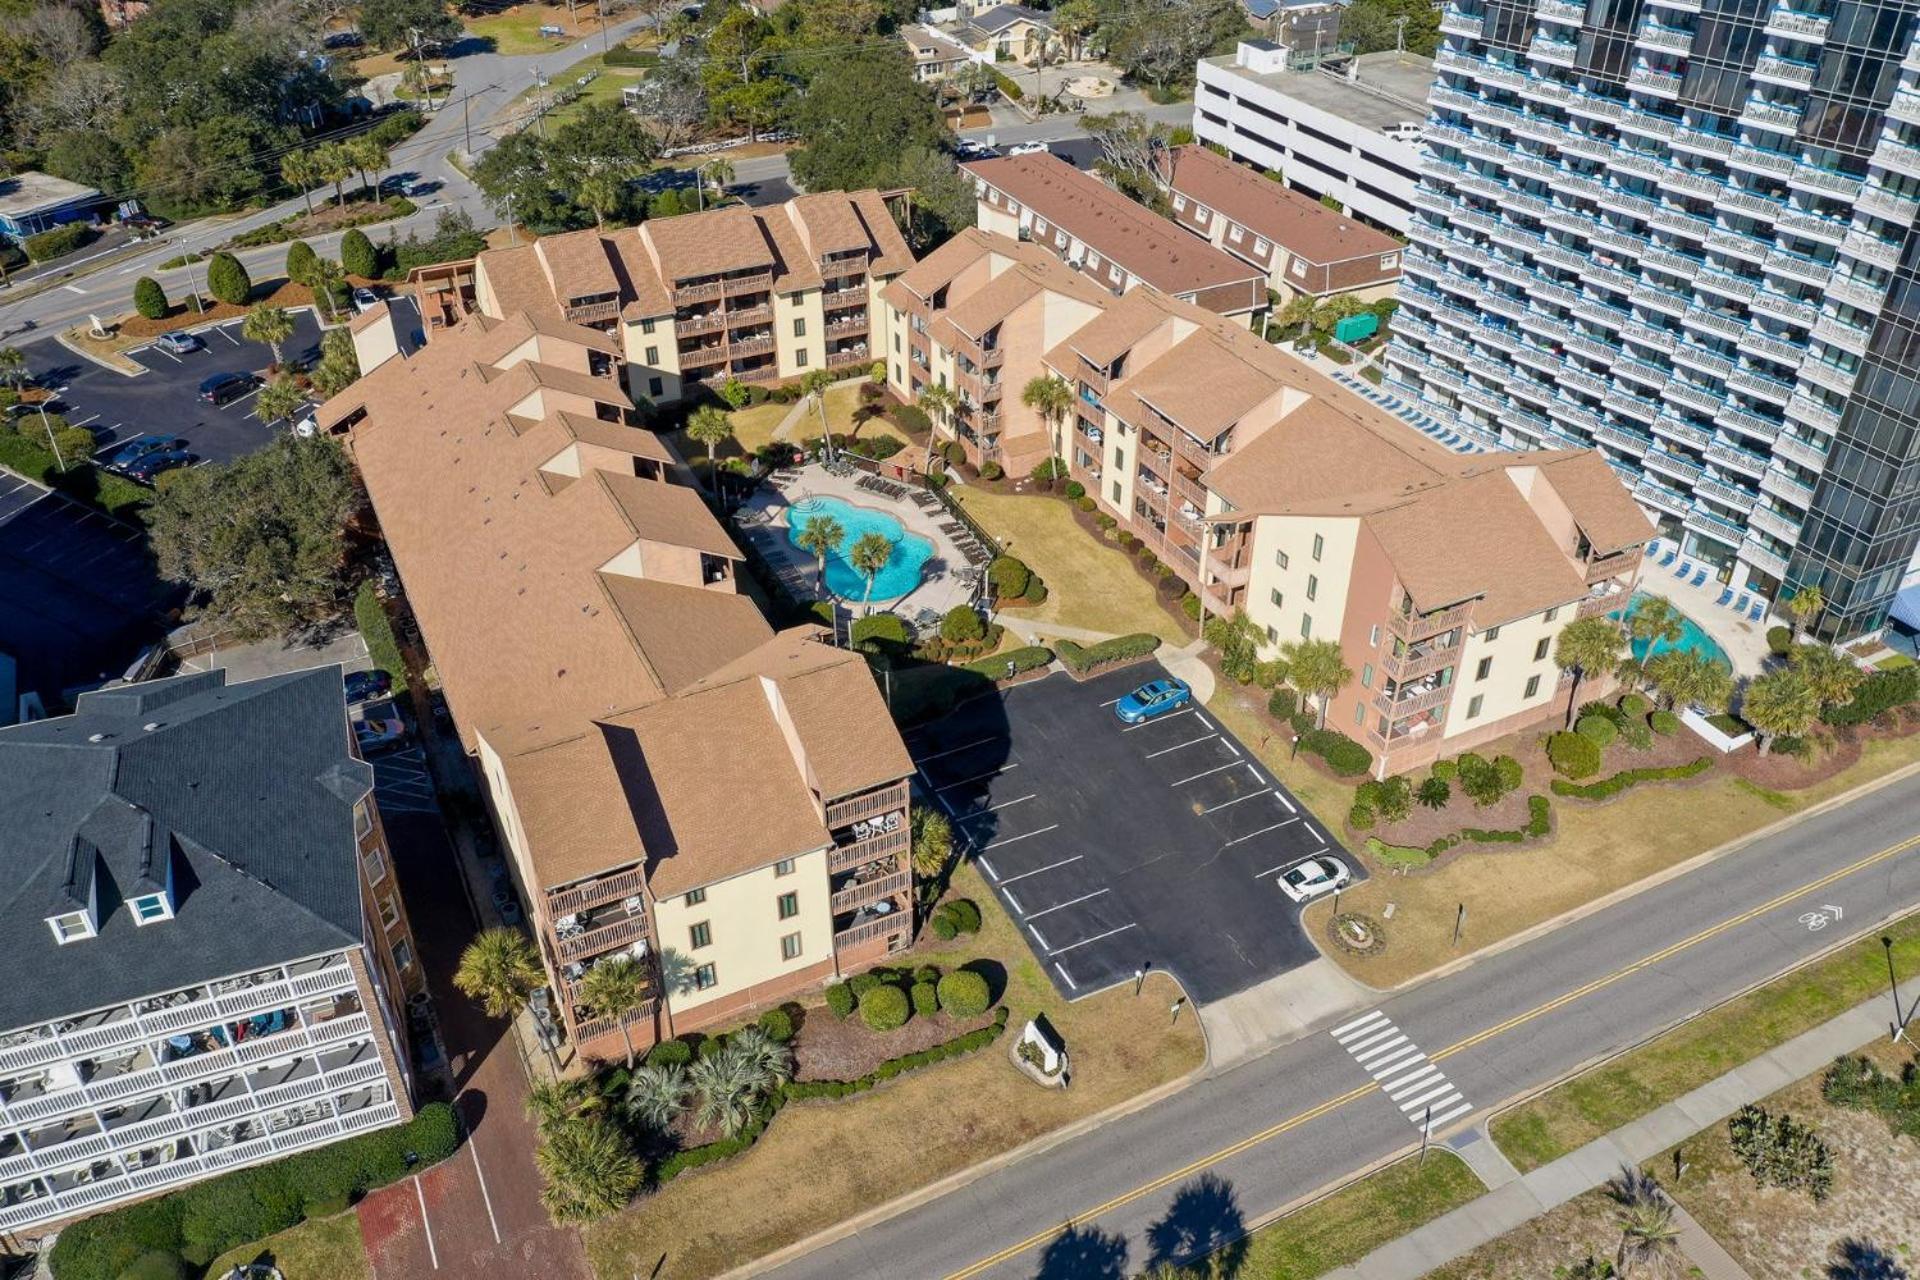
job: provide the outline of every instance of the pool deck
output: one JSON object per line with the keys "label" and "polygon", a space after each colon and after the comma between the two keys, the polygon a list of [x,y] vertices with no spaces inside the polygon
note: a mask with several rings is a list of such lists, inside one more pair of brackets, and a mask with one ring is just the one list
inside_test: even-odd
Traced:
{"label": "pool deck", "polygon": [[[1689,557],[1682,556],[1663,570],[1658,563],[1672,544],[1663,539],[1658,555],[1647,557],[1636,588],[1644,593],[1665,597],[1719,645],[1731,661],[1736,677],[1759,675],[1770,655],[1765,636],[1767,628],[1780,622],[1764,613],[1758,622],[1717,603],[1725,586],[1713,578],[1710,571],[1707,582],[1698,588],[1675,577],[1675,572]],[[1696,569],[1706,567],[1703,561],[1693,560]],[[1734,591],[1735,600],[1747,592]]]}
{"label": "pool deck", "polygon": [[[937,626],[939,617],[952,607],[972,601],[973,589],[955,575],[968,563],[934,518],[910,502],[892,500],[856,486],[856,476],[836,477],[815,464],[800,469],[800,480],[783,494],[763,485],[742,507],[737,531],[754,545],[796,593],[807,600],[821,598],[815,558],[791,543],[788,530],[788,504],[812,497],[831,497],[893,516],[908,532],[931,541],[934,552],[924,565],[920,584],[904,597],[873,599],[872,608],[896,613],[918,624]],[[857,617],[862,606],[858,596],[844,601]]]}

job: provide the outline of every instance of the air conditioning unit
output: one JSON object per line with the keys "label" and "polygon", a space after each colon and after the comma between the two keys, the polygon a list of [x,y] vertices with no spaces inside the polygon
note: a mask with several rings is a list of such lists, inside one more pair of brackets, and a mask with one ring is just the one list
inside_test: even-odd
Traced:
{"label": "air conditioning unit", "polygon": [[563,974],[568,980],[577,982],[585,976],[586,966],[579,962],[572,962],[563,967]]}
{"label": "air conditioning unit", "polygon": [[626,898],[623,903],[625,914],[632,915],[640,914],[644,909],[644,904],[641,895],[634,895]]}

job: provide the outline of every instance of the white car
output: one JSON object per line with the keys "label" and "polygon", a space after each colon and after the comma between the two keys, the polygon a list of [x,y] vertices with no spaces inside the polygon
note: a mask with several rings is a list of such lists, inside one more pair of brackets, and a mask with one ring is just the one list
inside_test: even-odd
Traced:
{"label": "white car", "polygon": [[352,304],[357,314],[363,314],[379,304],[381,299],[372,289],[364,287],[358,287],[352,291]]}
{"label": "white car", "polygon": [[1012,155],[1022,155],[1048,153],[1050,149],[1046,142],[1034,141],[1013,146],[1008,149],[1007,154]]}
{"label": "white car", "polygon": [[1329,856],[1314,856],[1296,864],[1280,874],[1277,883],[1281,891],[1294,902],[1303,903],[1341,888],[1350,883],[1352,876],[1350,870],[1340,859]]}

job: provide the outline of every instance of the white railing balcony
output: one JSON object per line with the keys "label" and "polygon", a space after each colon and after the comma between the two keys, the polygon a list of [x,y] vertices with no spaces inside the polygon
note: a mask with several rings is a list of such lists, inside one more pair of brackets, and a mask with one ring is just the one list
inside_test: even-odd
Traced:
{"label": "white railing balcony", "polygon": [[1637,65],[1629,73],[1627,80],[1630,87],[1669,97],[1677,97],[1683,80],[1682,74]]}
{"label": "white railing balcony", "polygon": [[1900,142],[1889,136],[1882,139],[1871,158],[1874,163],[1912,177],[1920,177],[1920,147]]}
{"label": "white railing balcony", "polygon": [[1764,505],[1756,505],[1749,514],[1748,519],[1751,527],[1768,533],[1790,544],[1797,543],[1801,532],[1802,522]]}
{"label": "white railing balcony", "polygon": [[1776,8],[1767,17],[1764,30],[1768,34],[1791,40],[1817,43],[1825,40],[1831,21],[1829,17],[1780,8]]}
{"label": "white railing balcony", "polygon": [[1814,493],[1813,487],[1777,470],[1770,470],[1762,477],[1761,488],[1763,492],[1785,499],[1803,508],[1810,507]]}
{"label": "white railing balcony", "polygon": [[1842,413],[1807,395],[1797,393],[1787,405],[1787,413],[1789,417],[1829,433],[1836,431],[1841,421]]}
{"label": "white railing balcony", "polygon": [[1636,33],[1635,40],[1640,46],[1685,55],[1691,49],[1694,33],[1688,30],[1647,23]]}
{"label": "white railing balcony", "polygon": [[1772,577],[1783,578],[1787,571],[1787,560],[1760,541],[1751,537],[1744,540],[1739,547],[1740,557]]}
{"label": "white railing balcony", "polygon": [[1878,311],[1884,302],[1887,290],[1886,284],[1875,284],[1853,276],[1833,275],[1824,283],[1824,292],[1828,297],[1864,310]]}
{"label": "white railing balcony", "polygon": [[1783,431],[1775,438],[1773,446],[1775,455],[1784,460],[1804,466],[1816,472],[1824,470],[1827,459],[1827,449],[1822,441],[1803,438]]}
{"label": "white railing balcony", "polygon": [[1440,30],[1445,33],[1475,39],[1479,38],[1484,27],[1484,18],[1480,16],[1470,16],[1449,7],[1443,14],[1440,24]]}
{"label": "white railing balcony", "polygon": [[1755,77],[1800,88],[1811,88],[1817,68],[1815,64],[1773,55],[1763,55],[1756,60],[1753,73]]}
{"label": "white railing balcony", "polygon": [[1847,254],[1888,270],[1894,269],[1899,263],[1901,248],[1898,243],[1891,243],[1865,231],[1854,230],[1847,232],[1841,243],[1842,250]]}
{"label": "white railing balcony", "polygon": [[1887,109],[1887,115],[1893,120],[1912,125],[1920,126],[1920,93],[1913,90],[1901,89],[1895,93]]}
{"label": "white railing balcony", "polygon": [[1856,197],[1863,187],[1863,179],[1809,165],[1797,168],[1788,178],[1790,184],[1848,198]]}
{"label": "white railing balcony", "polygon": [[1920,217],[1920,199],[1910,198],[1878,186],[1868,186],[1861,191],[1856,202],[1858,208],[1878,216],[1898,221],[1912,221]]}
{"label": "white railing balcony", "polygon": [[1740,118],[1743,124],[1790,130],[1797,129],[1803,114],[1802,108],[1786,106],[1751,97],[1744,105]]}

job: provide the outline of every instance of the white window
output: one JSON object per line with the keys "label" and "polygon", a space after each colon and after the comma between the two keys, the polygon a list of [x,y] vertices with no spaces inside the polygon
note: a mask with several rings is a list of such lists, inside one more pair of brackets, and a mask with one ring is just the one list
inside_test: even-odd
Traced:
{"label": "white window", "polygon": [[409,942],[405,939],[400,939],[393,944],[392,951],[393,958],[396,968],[403,972],[410,970],[414,962]]}
{"label": "white window", "polygon": [[1244,234],[1242,228],[1237,225],[1230,225],[1227,238],[1229,242],[1237,244],[1242,242],[1244,238]]}
{"label": "white window", "polygon": [[129,903],[137,925],[143,925],[171,918],[172,913],[166,895],[162,893],[134,897]]}
{"label": "white window", "polygon": [[1267,254],[1271,247],[1268,241],[1263,238],[1256,237],[1254,245],[1254,250],[1256,254],[1263,255]]}
{"label": "white window", "polygon": [[377,885],[386,878],[387,870],[383,850],[377,845],[367,849],[363,855],[370,885]]}
{"label": "white window", "polygon": [[1095,270],[1099,270],[1102,266],[1102,261],[1101,256],[1097,253],[1089,251],[1087,258],[1087,264],[1090,269]]}
{"label": "white window", "polygon": [[1199,225],[1204,226],[1208,225],[1210,221],[1210,212],[1202,206],[1196,209],[1196,221]]}
{"label": "white window", "polygon": [[1290,260],[1289,269],[1290,273],[1296,276],[1304,277],[1306,274],[1306,268],[1305,261],[1301,258],[1296,256]]}
{"label": "white window", "polygon": [[1173,208],[1176,212],[1184,212],[1187,207],[1187,200],[1185,196],[1177,193],[1173,196],[1172,204]]}
{"label": "white window", "polygon": [[94,936],[94,928],[90,914],[86,912],[74,912],[48,918],[48,922],[53,931],[57,941],[62,945]]}
{"label": "white window", "polygon": [[1393,269],[1398,266],[1399,258],[1399,253],[1382,254],[1379,260],[1381,270]]}
{"label": "white window", "polygon": [[1033,223],[1033,229],[1036,234],[1045,234],[1048,228],[1048,224],[1045,219],[1036,216]]}
{"label": "white window", "polygon": [[378,908],[383,926],[389,930],[395,928],[399,921],[399,914],[392,895],[384,895],[378,899]]}
{"label": "white window", "polygon": [[363,837],[372,830],[372,820],[371,813],[364,799],[355,805],[354,809],[356,837]]}

